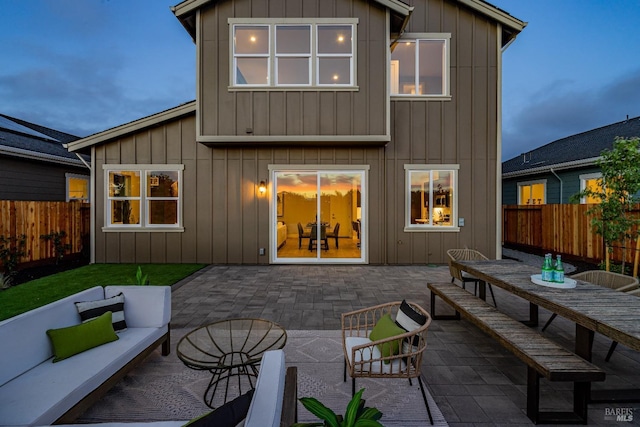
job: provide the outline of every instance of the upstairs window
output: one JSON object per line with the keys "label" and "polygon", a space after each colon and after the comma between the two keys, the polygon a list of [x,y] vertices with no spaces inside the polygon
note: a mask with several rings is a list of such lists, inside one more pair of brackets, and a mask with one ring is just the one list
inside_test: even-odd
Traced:
{"label": "upstairs window", "polygon": [[449,34],[424,34],[413,37],[409,36],[402,39],[392,47],[391,60],[391,95],[406,96],[437,97],[449,97]]}
{"label": "upstairs window", "polygon": [[358,21],[353,19],[309,20],[301,19],[297,20],[281,19],[272,23],[258,22],[254,19],[246,20],[233,18],[229,20],[231,33],[232,68],[231,73],[232,79],[231,86],[235,88],[252,87],[355,87],[355,25]]}

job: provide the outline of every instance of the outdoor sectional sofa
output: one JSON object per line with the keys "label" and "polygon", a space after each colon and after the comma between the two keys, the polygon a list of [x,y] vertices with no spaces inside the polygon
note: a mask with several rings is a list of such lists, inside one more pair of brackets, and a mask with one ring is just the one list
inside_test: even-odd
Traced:
{"label": "outdoor sectional sofa", "polygon": [[[82,427],[181,427],[188,423],[193,427],[213,426],[220,427],[288,427],[297,421],[297,367],[286,368],[284,350],[272,350],[264,353],[260,364],[259,373],[255,388],[250,395],[246,394],[228,402],[210,413],[192,420],[140,422],[116,422],[93,424],[82,424]],[[62,425],[61,427],[78,427],[78,425]]]}
{"label": "outdoor sectional sofa", "polygon": [[[162,355],[169,354],[170,345],[171,289],[167,286],[98,286],[0,322],[0,340],[3,344],[3,350],[0,354],[0,426],[28,426],[70,422],[83,412],[130,370],[162,343]],[[52,362],[53,350],[47,331],[81,324],[81,319],[75,303],[102,300],[118,296],[121,292],[124,296],[124,316],[127,328],[117,334],[117,340],[87,350],[55,363]]]}

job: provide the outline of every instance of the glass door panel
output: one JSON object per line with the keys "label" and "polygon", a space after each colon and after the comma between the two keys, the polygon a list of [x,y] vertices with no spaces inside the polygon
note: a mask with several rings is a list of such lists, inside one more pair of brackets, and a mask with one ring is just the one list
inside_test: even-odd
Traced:
{"label": "glass door panel", "polygon": [[328,262],[358,263],[365,262],[361,248],[362,210],[362,184],[364,180],[364,171],[276,171],[273,176],[274,188],[272,201],[274,212],[272,249],[274,254],[273,262],[330,263]]}
{"label": "glass door panel", "polygon": [[358,237],[355,231],[360,228],[361,219],[358,215],[361,198],[362,174],[358,172],[341,172],[326,172],[320,174],[320,214],[321,222],[325,230],[324,250],[320,250],[320,257],[327,259],[360,259],[362,255]]}
{"label": "glass door panel", "polygon": [[275,174],[276,218],[276,241],[278,257],[291,258],[317,258],[316,254],[312,249],[310,237],[312,224],[317,219],[317,207],[318,199],[317,195],[318,181],[317,172],[279,172]]}

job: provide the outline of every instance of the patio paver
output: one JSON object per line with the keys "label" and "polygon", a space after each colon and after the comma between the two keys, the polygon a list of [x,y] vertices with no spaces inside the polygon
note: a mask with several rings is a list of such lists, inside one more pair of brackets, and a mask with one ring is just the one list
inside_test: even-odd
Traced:
{"label": "patio paver", "polygon": [[[209,266],[174,286],[172,297],[173,311],[171,328],[192,328],[221,319],[235,317],[259,317],[274,321],[291,330],[340,330],[340,313],[355,309],[405,298],[417,302],[427,309],[429,299],[428,282],[449,282],[450,278],[448,266],[327,266],[272,265],[268,266]],[[467,321],[433,321],[429,331],[423,371],[431,393],[451,426],[509,426],[532,425],[524,413],[526,393],[526,366]],[[609,363],[604,360],[610,341],[596,333],[593,362],[607,371],[607,380],[593,388],[626,385],[630,387],[640,385],[640,353],[619,346]],[[604,412],[606,408],[634,408],[634,420],[622,425],[640,425],[640,403],[610,405],[602,404],[589,406],[589,425],[615,425]],[[570,384],[543,383],[542,404],[553,410],[559,405],[570,405]],[[500,310],[516,318],[525,318],[528,314],[528,303],[498,288],[494,290]],[[570,349],[573,344],[574,324],[559,316],[545,334]],[[551,314],[540,308],[541,327]]]}

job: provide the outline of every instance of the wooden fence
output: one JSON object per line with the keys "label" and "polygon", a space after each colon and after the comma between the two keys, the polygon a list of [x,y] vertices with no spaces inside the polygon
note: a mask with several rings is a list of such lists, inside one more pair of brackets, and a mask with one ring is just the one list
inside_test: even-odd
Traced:
{"label": "wooden fence", "polygon": [[[602,238],[594,232],[591,223],[592,216],[587,213],[591,205],[579,204],[549,204],[531,206],[503,205],[503,244],[535,251],[541,253],[558,253],[593,262],[598,263],[604,259],[604,247]],[[623,252],[621,245],[616,245],[611,259],[618,262],[622,260]],[[626,261],[632,263],[635,255],[635,241],[627,250]],[[640,205],[633,211],[640,216]]]}
{"label": "wooden fence", "polygon": [[0,235],[6,238],[26,235],[25,255],[20,259],[20,264],[31,263],[55,258],[52,242],[41,239],[40,236],[54,232],[64,231],[67,235],[63,243],[71,245],[71,250],[67,253],[71,256],[80,254],[83,250],[87,250],[90,222],[89,205],[79,201],[65,202],[19,201],[0,200]]}

